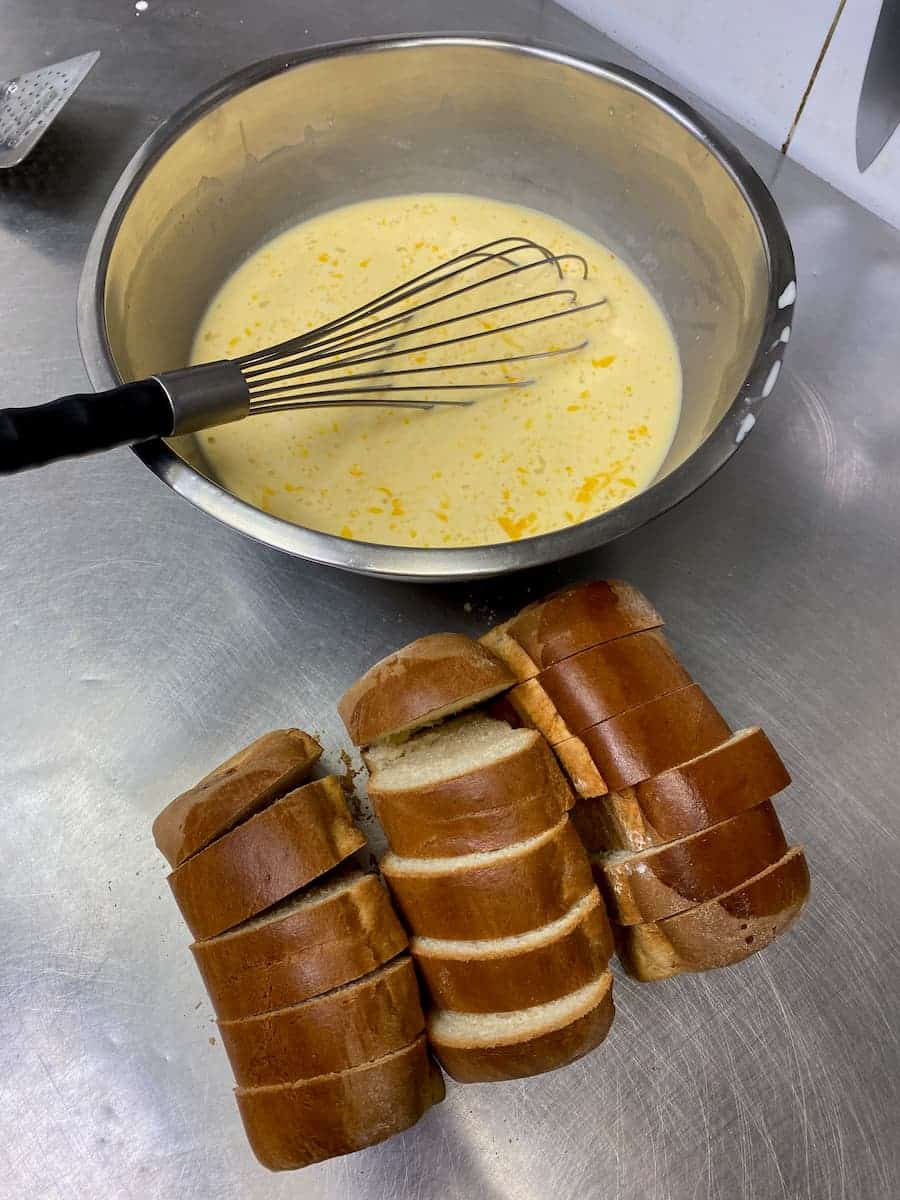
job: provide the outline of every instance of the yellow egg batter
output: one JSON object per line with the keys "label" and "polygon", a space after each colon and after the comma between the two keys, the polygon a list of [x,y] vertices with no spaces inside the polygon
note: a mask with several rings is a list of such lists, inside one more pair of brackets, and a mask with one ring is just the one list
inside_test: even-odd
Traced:
{"label": "yellow egg batter", "polygon": [[[354,539],[392,545],[427,547],[471,546],[520,539],[582,521],[627,500],[652,482],[672,441],[680,411],[681,375],[677,347],[664,315],[647,289],[619,258],[593,239],[545,213],[475,196],[422,194],[382,198],[334,210],[286,231],[253,255],[225,282],[200,323],[191,355],[194,363],[241,355],[311,329],[459,253],[508,234],[524,235],[556,252],[575,251],[588,261],[588,282],[571,272],[581,303],[606,298],[606,304],[582,316],[477,343],[467,353],[489,357],[590,340],[586,350],[537,363],[512,364],[490,378],[534,379],[532,386],[484,393],[473,407],[420,411],[361,407],[261,415],[199,435],[211,474],[236,495],[293,523]],[[528,288],[542,290],[548,279],[528,276]]]}

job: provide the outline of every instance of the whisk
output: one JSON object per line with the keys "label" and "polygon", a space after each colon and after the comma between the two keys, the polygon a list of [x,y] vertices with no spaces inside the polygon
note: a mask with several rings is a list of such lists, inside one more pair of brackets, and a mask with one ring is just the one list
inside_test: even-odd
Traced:
{"label": "whisk", "polygon": [[[607,303],[604,299],[581,303],[576,287],[568,286],[566,270],[576,269],[587,279],[587,260],[574,253],[555,253],[528,238],[512,236],[496,239],[451,258],[341,316],[280,344],[230,359],[165,372],[100,393],[71,395],[37,407],[0,410],[0,473],[10,473],[63,458],[155,438],[191,433],[260,413],[357,405],[421,409],[472,404],[480,393],[528,387],[535,380],[510,374],[510,365],[571,354],[587,347],[587,338],[565,346],[553,343],[523,350],[517,340]],[[485,356],[485,343],[493,339],[518,352]],[[528,285],[552,272],[551,286],[528,291]],[[446,361],[428,362],[436,353]]]}

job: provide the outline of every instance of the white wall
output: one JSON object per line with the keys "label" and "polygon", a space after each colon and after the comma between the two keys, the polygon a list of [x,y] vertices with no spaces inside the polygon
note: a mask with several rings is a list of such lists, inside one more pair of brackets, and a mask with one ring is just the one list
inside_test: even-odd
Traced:
{"label": "white wall", "polygon": [[690,0],[560,0],[568,8],[778,148],[790,137],[787,153],[900,228],[900,134],[896,135],[877,161],[863,176],[858,173],[855,156],[856,109],[864,70],[881,0],[847,0],[797,125],[791,132],[800,104],[840,5],[840,0]]}

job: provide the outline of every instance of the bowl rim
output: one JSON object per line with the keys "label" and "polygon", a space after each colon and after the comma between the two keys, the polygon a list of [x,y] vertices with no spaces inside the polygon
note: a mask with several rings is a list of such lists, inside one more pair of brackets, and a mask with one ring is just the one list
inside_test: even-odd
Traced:
{"label": "bowl rim", "polygon": [[376,577],[431,582],[484,578],[555,562],[611,542],[676,506],[715,474],[737,450],[756,422],[756,410],[771,392],[778,376],[790,331],[796,291],[795,263],[789,235],[770,191],[742,153],[701,114],[667,89],[631,70],[605,61],[579,57],[553,46],[497,36],[427,34],[403,37],[363,38],[310,47],[255,62],[212,85],[160,124],[140,146],[121,174],[97,222],[86,255],[78,291],[77,326],[80,349],[89,380],[97,391],[121,384],[109,345],[104,308],[105,280],[112,246],[132,199],[152,166],[187,129],[225,100],[280,73],[323,59],[429,46],[470,47],[504,51],[548,61],[598,77],[615,80],[652,103],[693,134],[731,176],[755,220],[767,259],[769,282],[764,319],[756,352],[740,388],[717,426],[683,463],[658,482],[611,510],[572,526],[506,543],[444,549],[399,547],[346,539],[290,523],[241,500],[185,462],[161,439],[132,447],[143,463],[174,491],[219,521],[266,545],[310,561]]}

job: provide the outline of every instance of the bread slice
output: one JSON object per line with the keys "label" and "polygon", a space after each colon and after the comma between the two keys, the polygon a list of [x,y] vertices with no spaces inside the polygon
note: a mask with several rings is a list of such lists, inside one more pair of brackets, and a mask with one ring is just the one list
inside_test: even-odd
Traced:
{"label": "bread slice", "polygon": [[502,939],[470,941],[412,938],[411,949],[420,974],[436,1007],[461,1012],[503,1012],[548,1003],[588,984],[603,972],[613,952],[612,933],[600,895],[595,889],[578,901],[563,917],[530,932]]}
{"label": "bread slice", "polygon": [[505,662],[520,681],[532,678],[553,664],[589,648],[626,635],[663,626],[663,620],[644,596],[634,587],[621,581],[612,580],[583,583],[563,590],[522,610],[517,616],[485,635],[481,642]]}
{"label": "bread slice", "polygon": [[582,799],[605,796],[609,790],[605,779],[584,742],[580,737],[572,736],[566,740],[554,745],[553,749],[571,784],[577,795]]}
{"label": "bread slice", "polygon": [[436,723],[447,716],[475,706],[513,685],[515,681],[503,663],[481,645],[462,634],[443,633],[423,637],[378,662],[350,687],[338,703],[338,711],[354,744],[364,746],[405,735],[421,727]]}
{"label": "bread slice", "polygon": [[236,1098],[250,1145],[261,1164],[273,1171],[295,1169],[372,1146],[414,1125],[431,1106],[445,1097],[442,1075],[428,1055],[424,1034],[404,1048],[353,1069],[281,1085],[236,1090]]}
{"label": "bread slice", "polygon": [[407,938],[379,878],[354,869],[345,870],[221,936],[191,945],[192,952],[218,1018],[231,1021],[293,1005],[357,979],[385,963],[407,948]]}
{"label": "bread slice", "polygon": [[[585,730],[576,741],[581,743],[610,790],[633,786],[718,746],[732,735],[728,725],[698,685],[691,685],[631,709]],[[565,766],[567,743],[563,743],[558,752]]]}
{"label": "bread slice", "polygon": [[392,1053],[409,1044],[423,1032],[425,1024],[415,971],[409,955],[403,955],[374,972],[330,992],[294,1006],[239,1020],[218,1022],[221,1034],[238,1086],[253,1087],[289,1082],[347,1070]]}
{"label": "bread slice", "polygon": [[463,1083],[507,1080],[540,1074],[569,1064],[592,1050],[605,1039],[613,1019],[612,975],[604,971],[598,978],[580,989],[552,1002],[512,1012],[474,1014],[434,1010],[428,1017],[428,1032],[432,1047],[443,1067],[453,1078]]}
{"label": "bread slice", "polygon": [[722,894],[777,862],[789,849],[778,817],[770,800],[715,826],[662,846],[631,853],[615,852],[592,856],[595,874],[614,921],[627,925],[663,919]]}
{"label": "bread slice", "polygon": [[700,831],[755,806],[780,792],[791,783],[789,774],[765,733],[757,727],[740,731],[714,749],[639,784],[599,798],[580,800],[572,811],[572,819],[588,851],[619,850],[634,851],[661,844]]}
{"label": "bread slice", "polygon": [[552,829],[533,838],[496,851],[446,858],[404,858],[388,852],[380,866],[396,903],[409,928],[419,936],[446,939],[478,940],[516,935],[557,920],[594,887],[589,860],[568,817]]}
{"label": "bread slice", "polygon": [[493,850],[533,837],[557,825],[573,803],[572,792],[543,738],[533,730],[517,729],[479,713],[462,716],[415,735],[401,744],[375,747],[366,755],[371,775],[367,791],[393,851],[400,856],[429,857],[460,855]]}
{"label": "bread slice", "polygon": [[[654,629],[615,639],[567,658],[543,671],[537,679],[519,688],[535,690],[527,699],[529,723],[543,732],[553,742],[581,733],[590,727],[646,702],[689,685],[693,680],[680,663],[660,630]],[[511,700],[517,695],[518,688],[511,693]]]}
{"label": "bread slice", "polygon": [[793,846],[778,862],[719,897],[661,921],[618,927],[616,933],[618,954],[626,972],[639,981],[656,981],[686,972],[699,972],[734,964],[765,948],[790,926],[800,913],[809,894],[810,882],[808,869],[802,848]]}
{"label": "bread slice", "polygon": [[290,728],[269,732],[238,752],[169,804],[158,816],[153,825],[153,835],[157,846],[173,868],[305,780],[323,752],[318,742],[302,730]]}
{"label": "bread slice", "polygon": [[169,875],[169,885],[192,935],[197,939],[212,937],[259,913],[326,872],[366,844],[365,837],[354,824],[339,780],[333,776],[300,787],[200,851]]}

